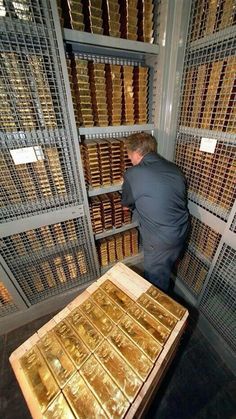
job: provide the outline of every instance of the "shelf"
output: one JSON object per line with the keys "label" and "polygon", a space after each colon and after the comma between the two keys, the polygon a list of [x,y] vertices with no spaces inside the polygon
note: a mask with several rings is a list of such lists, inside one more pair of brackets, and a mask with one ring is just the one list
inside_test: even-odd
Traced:
{"label": "shelf", "polygon": [[135,132],[144,131],[151,131],[155,129],[154,124],[145,124],[141,125],[135,124],[137,125],[125,125],[117,126],[97,127],[83,127],[79,128],[79,135],[94,135],[98,134],[102,135],[106,134],[125,133]]}
{"label": "shelf", "polygon": [[109,236],[123,232],[130,229],[134,228],[138,226],[138,222],[132,222],[134,223],[123,225],[122,227],[118,228],[114,228],[95,235],[95,239],[98,240]]}
{"label": "shelf", "polygon": [[[214,214],[215,216],[220,218],[219,222],[222,220],[227,221],[228,218],[230,213],[230,209],[228,210],[225,209],[219,206],[208,200],[203,196],[193,191],[189,190],[188,197],[189,200],[202,207],[208,211]],[[218,231],[218,230],[219,229],[215,230]]]}
{"label": "shelf", "polygon": [[131,54],[132,52],[137,54],[137,58],[141,55],[157,55],[159,52],[159,46],[155,44],[146,43],[142,42],[129,40],[102,35],[93,34],[85,32],[68,29],[63,29],[63,35],[64,41],[74,44],[80,45],[80,51],[82,51],[82,46],[86,47],[86,51],[93,52],[92,47],[99,50],[103,49],[104,52],[110,50],[111,53],[118,53],[119,51],[123,51],[123,55],[129,53],[129,57],[133,58]]}
{"label": "shelf", "polygon": [[110,268],[116,264],[116,263],[121,262],[128,266],[132,266],[137,264],[143,261],[143,252],[141,252],[136,255],[131,256],[126,258],[122,260],[117,261],[105,267],[101,267],[101,275],[102,275],[107,272]]}
{"label": "shelf", "polygon": [[187,134],[200,137],[214,138],[220,141],[226,141],[229,143],[235,144],[235,133],[228,133],[220,131],[209,130],[183,126],[179,126],[179,132],[183,134]]}
{"label": "shelf", "polygon": [[236,34],[236,26],[234,25],[217,32],[213,34],[211,34],[207,36],[197,40],[190,43],[190,50],[191,52],[197,49],[206,48],[212,46],[217,43],[227,41],[232,38],[235,38]]}
{"label": "shelf", "polygon": [[120,183],[121,184],[117,184],[105,186],[98,188],[92,188],[88,190],[88,196],[90,197],[112,192],[119,191],[122,189],[122,184]]}

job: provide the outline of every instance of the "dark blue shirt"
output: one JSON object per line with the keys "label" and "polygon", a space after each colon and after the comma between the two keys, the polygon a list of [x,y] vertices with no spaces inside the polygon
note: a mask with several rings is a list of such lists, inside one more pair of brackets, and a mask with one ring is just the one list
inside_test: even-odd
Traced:
{"label": "dark blue shirt", "polygon": [[140,230],[143,240],[148,242],[153,245],[161,243],[172,246],[176,246],[180,244],[185,240],[189,224],[189,212],[187,206],[187,198],[186,181],[182,172],[175,164],[168,161],[157,154],[152,152],[145,155],[139,164],[130,168],[125,172],[124,181],[122,188],[122,204],[136,211],[140,225]]}

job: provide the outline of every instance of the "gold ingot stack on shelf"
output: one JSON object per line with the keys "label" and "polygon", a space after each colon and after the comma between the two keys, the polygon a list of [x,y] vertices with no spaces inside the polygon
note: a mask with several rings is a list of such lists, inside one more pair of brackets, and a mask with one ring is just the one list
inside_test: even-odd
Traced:
{"label": "gold ingot stack on shelf", "polygon": [[67,279],[64,267],[64,265],[62,257],[59,257],[59,256],[55,258],[54,257],[53,261],[56,271],[56,272],[59,282],[63,284],[63,283],[67,282]]}
{"label": "gold ingot stack on shelf", "polygon": [[83,120],[81,108],[81,103],[79,95],[79,94],[76,71],[75,60],[73,56],[68,56],[66,62],[67,60],[67,67],[70,85],[71,93],[72,100],[75,118],[76,124],[78,127],[82,125],[83,124]]}
{"label": "gold ingot stack on shelf", "polygon": [[57,125],[53,102],[47,77],[47,68],[43,58],[39,56],[29,55],[28,59],[29,61],[30,67],[35,85],[32,87],[36,92],[34,100],[37,105],[37,113],[35,109],[35,114],[37,114],[38,125],[41,127],[51,128],[55,128]]}
{"label": "gold ingot stack on shelf", "polygon": [[64,223],[66,234],[67,237],[69,241],[75,242],[77,239],[76,222],[75,220],[67,220],[69,221],[65,221]]}
{"label": "gold ingot stack on shelf", "polygon": [[105,140],[98,140],[97,142],[98,152],[100,167],[100,174],[101,182],[102,186],[111,185],[112,181],[111,180],[111,168],[110,155],[109,142]]}
{"label": "gold ingot stack on shelf", "polygon": [[81,275],[85,275],[86,274],[88,270],[87,267],[87,263],[85,253],[82,247],[81,247],[79,251],[77,251],[77,264],[78,262],[79,271]]}
{"label": "gold ingot stack on shelf", "polygon": [[97,246],[99,259],[101,267],[103,267],[108,266],[109,262],[108,255],[108,248],[107,241],[106,239],[102,239],[98,241]]}
{"label": "gold ingot stack on shelf", "polygon": [[90,201],[90,213],[92,224],[93,232],[96,234],[102,233],[103,229],[102,213],[101,206],[101,201],[97,195],[96,197],[92,197]]}
{"label": "gold ingot stack on shelf", "polygon": [[104,34],[114,37],[120,37],[120,19],[119,8],[120,8],[119,4],[119,0],[106,0],[106,5],[107,21],[107,25],[104,25]]}
{"label": "gold ingot stack on shelf", "polygon": [[148,119],[148,68],[139,66],[135,66],[134,69],[134,102],[135,120],[135,124],[146,124]]}
{"label": "gold ingot stack on shelf", "polygon": [[130,231],[128,230],[123,233],[123,244],[124,258],[130,257],[132,253],[131,246],[131,240]]}
{"label": "gold ingot stack on shelf", "polygon": [[76,30],[80,31],[84,31],[85,29],[84,21],[83,8],[83,4],[82,0],[67,0],[67,5],[65,5],[63,0],[62,1],[63,11],[64,21],[65,27]]}
{"label": "gold ingot stack on shelf", "polygon": [[120,184],[122,181],[123,175],[122,177],[121,158],[121,144],[119,140],[113,139],[108,139],[109,144],[110,156],[111,176],[112,184]]}
{"label": "gold ingot stack on shelf", "polygon": [[94,121],[96,126],[108,126],[108,111],[107,107],[106,88],[105,64],[97,63],[89,63],[90,79],[90,86],[92,98],[93,105]]}
{"label": "gold ingot stack on shelf", "polygon": [[52,191],[51,187],[44,160],[40,160],[32,164],[32,167],[34,175],[35,183],[38,193],[39,196],[42,195],[46,197],[51,196],[53,193],[53,189]]}
{"label": "gold ingot stack on shelf", "polygon": [[135,255],[139,253],[138,242],[138,230],[134,228],[130,230],[131,240],[131,249],[132,255]]}
{"label": "gold ingot stack on shelf", "polygon": [[5,132],[9,132],[16,131],[17,127],[15,120],[14,115],[9,98],[8,93],[6,82],[7,81],[2,78],[0,78],[0,94],[1,106],[0,119],[0,123],[1,129],[5,131]]}
{"label": "gold ingot stack on shelf", "polygon": [[58,224],[53,224],[51,227],[52,233],[56,244],[59,245],[63,245],[67,242],[66,241],[63,229],[61,223],[56,223]]}
{"label": "gold ingot stack on shelf", "polygon": [[133,68],[135,67],[131,66],[123,65],[122,68],[122,77],[124,101],[123,106],[124,106],[122,111],[123,119],[122,123],[125,124],[133,125],[135,123],[134,116],[134,99],[133,78]]}
{"label": "gold ingot stack on shelf", "polygon": [[103,33],[103,27],[102,10],[102,6],[103,0],[85,0],[85,5],[86,11],[89,11],[88,18],[89,22],[88,23],[89,28],[89,32],[102,35]]}
{"label": "gold ingot stack on shelf", "polygon": [[75,60],[75,80],[76,92],[77,104],[81,112],[82,118],[82,124],[86,127],[94,126],[93,110],[91,93],[90,88],[89,72],[88,61],[86,60],[80,59],[76,57]]}
{"label": "gold ingot stack on shelf", "polygon": [[64,179],[62,166],[61,161],[60,149],[57,147],[46,147],[44,151],[47,160],[46,161],[48,165],[49,169],[52,179],[54,188],[57,194],[62,196],[66,194],[66,185]]}
{"label": "gold ingot stack on shelf", "polygon": [[49,262],[47,261],[40,263],[40,269],[41,269],[43,274],[47,281],[49,288],[52,288],[57,286],[56,279],[53,271],[51,267]]}
{"label": "gold ingot stack on shelf", "polygon": [[127,12],[127,39],[136,41],[137,39],[138,18],[138,0],[129,0],[126,2]]}
{"label": "gold ingot stack on shelf", "polygon": [[0,283],[0,309],[3,305],[4,306],[12,302],[12,298],[10,294],[1,281]]}
{"label": "gold ingot stack on shelf", "polygon": [[131,161],[128,156],[127,150],[125,142],[125,138],[121,138],[120,140],[121,146],[121,162],[122,174],[124,174],[124,173],[128,168],[132,167],[132,165]]}
{"label": "gold ingot stack on shelf", "polygon": [[16,186],[16,182],[14,177],[9,167],[11,167],[10,159],[5,155],[2,153],[0,157],[0,183],[2,188],[1,199],[1,207],[2,207],[9,204],[16,204],[22,202],[21,195],[18,190]]}
{"label": "gold ingot stack on shelf", "polygon": [[37,230],[29,230],[24,233],[27,239],[26,242],[29,250],[34,252],[38,252],[38,251],[42,250],[42,246],[40,240],[39,241],[39,237],[37,234]]}
{"label": "gold ingot stack on shelf", "polygon": [[97,142],[93,140],[90,140],[90,141],[86,143],[82,146],[84,151],[83,155],[84,157],[85,178],[88,185],[94,188],[101,186],[100,177],[99,157],[98,153]]}
{"label": "gold ingot stack on shelf", "polygon": [[122,87],[121,66],[119,65],[107,64],[105,65],[106,73],[106,81],[107,99],[108,109],[109,125],[121,125],[122,119]]}
{"label": "gold ingot stack on shelf", "polygon": [[43,245],[47,248],[54,247],[54,242],[52,234],[49,226],[44,226],[39,229],[40,236],[41,234],[41,239],[43,243]]}
{"label": "gold ingot stack on shelf", "polygon": [[153,41],[153,4],[152,0],[143,0],[143,41],[148,43],[152,43]]}
{"label": "gold ingot stack on shelf", "polygon": [[116,259],[117,261],[122,260],[124,259],[123,244],[123,235],[119,233],[114,235],[115,240],[116,254]]}
{"label": "gold ingot stack on shelf", "polygon": [[115,228],[119,228],[122,226],[123,222],[123,211],[121,201],[121,195],[117,192],[113,192],[115,193],[109,193],[108,196],[111,202],[112,208],[112,213],[113,225]]}
{"label": "gold ingot stack on shelf", "polygon": [[102,219],[104,230],[108,230],[112,229],[113,225],[112,220],[112,205],[108,195],[107,194],[103,194],[99,196],[99,197],[101,204]]}
{"label": "gold ingot stack on shelf", "polygon": [[5,76],[8,80],[9,92],[9,98],[14,97],[14,103],[13,107],[14,117],[17,124],[17,127],[23,130],[29,130],[36,129],[37,127],[35,111],[32,103],[33,99],[29,85],[27,82],[28,69],[27,68],[27,58],[22,55],[14,53],[1,53],[2,62],[3,68],[5,71]]}
{"label": "gold ingot stack on shelf", "polygon": [[71,254],[67,254],[63,256],[66,263],[66,267],[68,271],[69,275],[69,279],[74,280],[76,280],[78,277],[78,271],[76,263],[73,255]]}
{"label": "gold ingot stack on shelf", "polygon": [[116,253],[115,244],[115,240],[114,236],[109,236],[107,240],[107,246],[108,252],[109,264],[111,264],[115,262],[116,260]]}

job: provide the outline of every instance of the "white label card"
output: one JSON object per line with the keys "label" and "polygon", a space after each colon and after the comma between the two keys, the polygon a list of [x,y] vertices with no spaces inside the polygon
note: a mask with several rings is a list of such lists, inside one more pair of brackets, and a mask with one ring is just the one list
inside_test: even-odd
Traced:
{"label": "white label card", "polygon": [[15,164],[16,165],[30,163],[36,162],[36,161],[45,159],[44,158],[42,149],[39,145],[34,147],[27,147],[16,149],[10,150],[11,155]]}
{"label": "white label card", "polygon": [[216,145],[218,140],[210,138],[206,138],[202,137],[200,147],[200,151],[208,152],[213,154],[215,151]]}

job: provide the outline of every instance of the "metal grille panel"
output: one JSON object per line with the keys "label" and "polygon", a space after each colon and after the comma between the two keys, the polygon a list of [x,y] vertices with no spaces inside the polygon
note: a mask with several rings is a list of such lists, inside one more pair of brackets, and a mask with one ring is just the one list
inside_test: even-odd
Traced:
{"label": "metal grille panel", "polygon": [[185,253],[183,258],[178,265],[177,270],[177,276],[190,290],[194,295],[199,295],[205,280],[207,274],[210,267],[201,260],[196,256],[195,251],[191,251],[191,246]]}
{"label": "metal grille panel", "polygon": [[47,226],[6,237],[2,239],[2,255],[5,261],[8,265],[15,278],[31,304],[39,303],[47,298],[90,281],[96,277],[96,269],[91,247],[87,235],[88,227],[84,218],[78,218]]}
{"label": "metal grille panel", "polygon": [[219,256],[216,264],[211,274],[207,287],[201,300],[200,308],[209,321],[225,339],[234,351],[236,349],[236,336],[235,332],[236,328],[235,310],[236,300],[236,284],[235,277],[236,255],[236,250],[226,245],[224,245]]}
{"label": "metal grille panel", "polygon": [[230,229],[232,232],[236,233],[236,215],[235,213],[233,220],[231,224]]}
{"label": "metal grille panel", "polygon": [[236,24],[235,4],[234,0],[217,1],[203,0],[196,0],[194,4],[193,11],[193,16],[191,28],[190,33],[190,38],[192,42],[203,37],[205,37],[218,32],[232,25]]}
{"label": "metal grille panel", "polygon": [[192,216],[191,219],[191,231],[189,241],[189,248],[193,250],[197,253],[200,252],[201,258],[208,264],[210,264],[215,254],[221,238],[221,235],[205,224],[200,221],[196,218]]}
{"label": "metal grille panel", "polygon": [[199,136],[192,137],[186,134],[179,134],[176,145],[176,152],[175,159],[176,163],[183,171],[188,181],[189,199],[202,206],[221,218],[226,220],[234,202],[235,196],[235,146],[230,144],[218,143],[214,154],[204,152],[200,151],[200,140]]}
{"label": "metal grille panel", "polygon": [[0,318],[4,316],[8,315],[14,312],[18,311],[18,308],[14,303],[11,295],[7,289],[1,281],[0,284]]}
{"label": "metal grille panel", "polygon": [[[2,212],[1,216],[4,221],[37,213],[46,209],[83,202],[82,189],[79,177],[79,170],[74,158],[74,147],[72,129],[64,77],[50,4],[47,0],[40,2],[33,0],[11,2],[7,0],[1,3],[1,14],[0,29],[1,33],[0,52],[1,69],[0,73],[1,121],[1,145],[3,157],[1,163],[5,179],[2,190]],[[17,148],[24,148],[30,146],[42,146],[45,161],[40,161],[35,164],[30,164],[15,166],[8,152]],[[46,153],[51,149],[50,158]]]}

